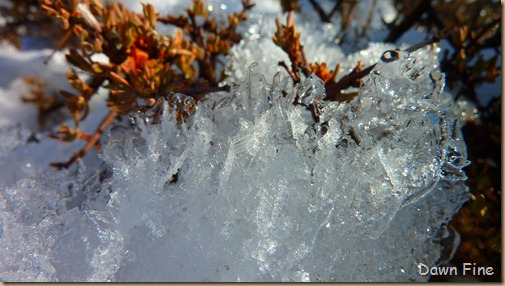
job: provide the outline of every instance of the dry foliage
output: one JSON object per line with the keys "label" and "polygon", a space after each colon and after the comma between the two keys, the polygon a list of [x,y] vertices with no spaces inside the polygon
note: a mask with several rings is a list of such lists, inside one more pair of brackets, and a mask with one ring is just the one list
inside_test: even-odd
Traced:
{"label": "dry foliage", "polygon": [[51,18],[40,12],[39,0],[25,0],[23,1],[9,0],[0,5],[0,16],[5,22],[0,25],[0,39],[6,40],[15,46],[16,48],[21,49],[22,45],[21,38],[27,36],[44,38],[53,40],[55,36],[62,36],[57,26]]}
{"label": "dry foliage", "polygon": [[46,89],[48,83],[43,81],[38,77],[23,77],[23,81],[28,85],[29,89],[29,94],[25,94],[21,96],[21,101],[34,104],[37,108],[39,112],[38,119],[39,124],[43,126],[48,119],[48,115],[53,113],[55,111],[60,110],[64,106],[64,102],[62,98],[56,94],[47,94]]}
{"label": "dry foliage", "polygon": [[[255,5],[249,1],[243,0],[243,11],[228,16],[228,26],[219,27],[218,23],[207,11],[203,2],[199,0],[193,0],[193,7],[186,9],[186,15],[176,17],[169,15],[160,18],[151,4],[143,4],[143,13],[139,14],[132,12],[119,3],[110,2],[104,5],[98,0],[69,1],[55,0],[40,0],[42,9],[50,17],[58,20],[65,33],[59,47],[63,47],[70,37],[78,37],[79,43],[77,47],[70,49],[65,59],[76,68],[66,73],[71,86],[78,92],[61,91],[66,107],[73,116],[75,128],[63,125],[53,137],[63,141],[82,139],[87,141],[87,145],[65,163],[53,163],[54,167],[67,168],[83,156],[92,148],[98,145],[101,135],[116,118],[137,111],[144,111],[168,101],[170,106],[175,110],[178,122],[183,122],[194,110],[194,106],[207,93],[227,89],[227,87],[219,87],[216,73],[219,57],[228,54],[230,47],[241,39],[236,30],[237,26],[246,19],[246,12]],[[89,101],[103,85],[110,90],[107,102],[109,113],[93,134],[86,134],[79,130],[79,123],[85,119],[89,110]],[[157,29],[157,22],[173,25],[180,28],[175,35],[167,36],[161,35]],[[89,81],[84,82],[77,74],[76,70],[88,72],[91,76]],[[109,58],[109,62],[93,60],[94,54],[104,54]],[[180,92],[189,95],[183,98],[173,95]],[[153,122],[157,122],[158,114],[154,113]]]}

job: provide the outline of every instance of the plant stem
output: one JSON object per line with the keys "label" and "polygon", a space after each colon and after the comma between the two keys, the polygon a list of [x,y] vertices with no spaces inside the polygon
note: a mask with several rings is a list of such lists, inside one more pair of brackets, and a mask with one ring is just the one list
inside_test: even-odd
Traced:
{"label": "plant stem", "polygon": [[97,145],[102,135],[105,131],[110,125],[114,121],[118,114],[114,111],[110,111],[107,115],[102,121],[98,128],[96,130],[94,134],[89,137],[85,146],[80,150],[73,155],[67,162],[61,163],[51,163],[50,165],[59,169],[65,168],[67,169],[79,159],[86,155],[93,147]]}

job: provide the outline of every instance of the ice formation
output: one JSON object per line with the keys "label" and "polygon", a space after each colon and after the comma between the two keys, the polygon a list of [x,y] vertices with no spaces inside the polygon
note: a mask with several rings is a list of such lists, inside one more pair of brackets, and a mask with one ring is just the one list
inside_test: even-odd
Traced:
{"label": "ice formation", "polygon": [[[269,58],[281,53],[272,46],[270,53],[258,49],[258,43],[266,42],[273,19],[258,20],[257,30],[234,49],[227,71],[234,83],[231,91],[213,94],[196,106],[193,116],[180,126],[176,121],[173,108],[186,108],[184,102],[190,98],[180,94],[171,97],[182,104],[165,107],[161,124],[152,124],[135,114],[135,124],[118,124],[110,129],[108,139],[93,168],[82,163],[75,171],[43,171],[48,158],[31,173],[19,166],[17,174],[3,175],[0,192],[0,279],[6,281],[426,281],[428,277],[418,275],[417,264],[434,265],[449,259],[458,242],[458,235],[446,224],[467,198],[466,177],[461,169],[469,163],[451,95],[444,92],[444,76],[438,71],[437,50],[424,49],[414,53],[399,52],[397,60],[378,63],[359,89],[359,95],[350,102],[325,102],[325,90],[321,80],[313,75],[294,86],[282,72],[275,75],[277,61]],[[39,138],[37,143],[31,142],[26,128],[0,127],[0,137],[13,139],[0,142],[0,163],[3,171],[13,161],[34,156],[49,149],[50,139]],[[374,44],[361,52],[349,55],[327,44],[332,53],[323,60],[346,63],[350,69],[358,57],[366,63],[379,60],[387,46]],[[309,57],[314,57],[320,47],[315,35],[306,45]],[[311,104],[322,119],[316,125],[307,109]],[[291,104],[297,94],[300,105]]]}

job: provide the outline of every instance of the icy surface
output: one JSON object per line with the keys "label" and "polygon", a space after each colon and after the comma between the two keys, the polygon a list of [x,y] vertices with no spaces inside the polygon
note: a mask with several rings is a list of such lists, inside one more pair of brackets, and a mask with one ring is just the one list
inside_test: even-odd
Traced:
{"label": "icy surface", "polygon": [[[181,103],[166,107],[160,124],[151,124],[137,116],[135,124],[119,123],[111,128],[102,152],[67,172],[47,169],[48,162],[66,159],[78,145],[57,144],[44,133],[37,133],[21,119],[0,115],[0,254],[0,279],[6,281],[426,281],[428,277],[418,275],[417,264],[435,265],[449,259],[458,242],[457,235],[446,224],[467,198],[463,167],[469,164],[459,123],[462,107],[454,103],[450,94],[444,92],[444,76],[438,71],[438,50],[423,49],[412,54],[400,52],[397,61],[380,62],[383,53],[395,47],[371,43],[363,51],[348,54],[331,43],[337,27],[325,26],[322,33],[309,33],[322,24],[295,16],[309,61],[326,61],[330,67],[342,62],[341,76],[350,71],[360,59],[365,66],[379,62],[360,87],[352,91],[360,93],[353,101],[340,103],[325,101],[325,85],[313,74],[296,86],[277,65],[278,60],[290,61],[271,41],[278,6],[273,5],[255,14],[242,42],[233,48],[226,69],[231,92],[216,93],[197,105],[195,115],[179,126],[171,109],[183,107],[190,98],[182,94],[172,95],[170,100]],[[208,1],[223,11],[238,9],[240,1]],[[83,128],[95,127],[103,116],[103,109],[92,113]],[[16,74],[2,86],[0,101],[14,92],[11,82],[21,75]],[[315,124],[308,107],[318,113],[321,122]],[[128,5],[135,8],[136,2],[128,1]]]}

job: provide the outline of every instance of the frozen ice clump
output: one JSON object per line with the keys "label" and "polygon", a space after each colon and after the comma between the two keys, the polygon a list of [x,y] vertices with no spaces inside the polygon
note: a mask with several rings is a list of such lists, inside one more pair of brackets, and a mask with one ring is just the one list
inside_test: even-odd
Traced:
{"label": "frozen ice clump", "polygon": [[324,82],[314,74],[311,74],[307,79],[300,83],[295,86],[297,94],[298,102],[299,103],[307,106],[323,100],[325,95],[324,86]]}
{"label": "frozen ice clump", "polygon": [[[252,67],[245,80],[234,86],[231,92],[215,94],[197,106],[195,114],[182,124],[177,124],[176,114],[166,109],[160,125],[145,124],[140,119],[135,127],[115,127],[101,156],[113,171],[111,203],[118,229],[125,237],[125,254],[113,280],[122,281],[426,281],[427,277],[417,275],[417,263],[433,265],[445,259],[440,253],[450,253],[457,244],[457,237],[446,226],[449,219],[467,198],[461,168],[467,165],[465,146],[457,122],[451,115],[452,98],[443,92],[444,78],[427,60],[417,61],[413,55],[403,54],[398,59],[379,63],[365,80],[357,99],[349,103],[326,102],[323,85],[317,77],[312,76],[290,91],[286,81],[276,77],[272,85]],[[306,106],[291,104],[297,93],[304,105],[314,105],[322,121],[315,124]]]}
{"label": "frozen ice clump", "polygon": [[[365,224],[364,231],[374,237],[378,237],[400,208],[415,201],[436,187],[440,179],[459,180],[467,179],[461,169],[469,163],[466,159],[466,151],[457,122],[450,114],[451,104],[451,95],[442,93],[444,82],[443,76],[435,69],[429,69],[424,65],[417,64],[415,58],[404,53],[397,61],[379,63],[365,80],[359,98],[346,107],[347,111],[341,122],[347,135],[343,137],[344,142],[348,141],[356,148],[353,167],[361,171],[354,175],[354,185],[368,192],[359,192],[355,196],[353,205],[369,205],[365,208],[359,207],[356,216],[362,221],[369,221]],[[447,168],[446,164],[451,161],[456,161],[459,166]],[[345,178],[345,170],[333,175]],[[351,150],[347,148],[338,150]]]}
{"label": "frozen ice clump", "polygon": [[[77,173],[48,172],[7,184],[0,194],[0,207],[2,212],[0,278],[7,281],[370,281],[426,281],[428,277],[418,275],[417,264],[434,265],[448,260],[458,243],[458,235],[446,224],[467,198],[463,168],[467,164],[465,144],[454,116],[452,98],[443,92],[444,78],[431,63],[428,50],[414,54],[402,54],[396,60],[380,62],[364,81],[357,97],[351,102],[325,102],[325,90],[320,79],[314,76],[306,78],[297,87],[289,88],[290,80],[277,75],[271,84],[254,66],[244,72],[245,79],[232,87],[230,92],[216,93],[194,107],[190,97],[182,94],[168,95],[170,104],[166,104],[158,125],[138,115],[134,125],[115,125],[100,156],[104,163],[96,170],[79,168]],[[5,150],[14,150],[17,143],[2,145]],[[319,115],[320,121],[315,123],[310,108]],[[297,96],[303,104],[293,105]]]}

